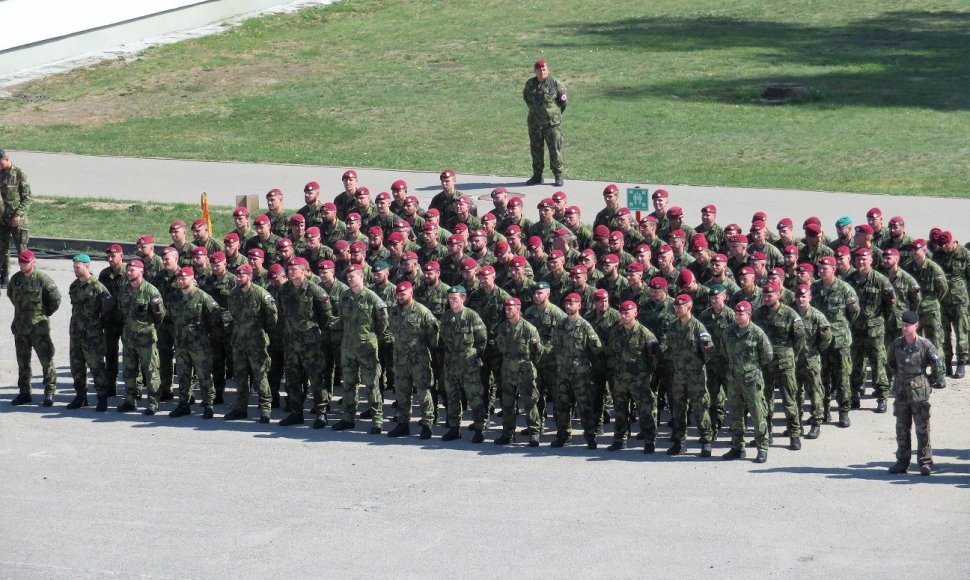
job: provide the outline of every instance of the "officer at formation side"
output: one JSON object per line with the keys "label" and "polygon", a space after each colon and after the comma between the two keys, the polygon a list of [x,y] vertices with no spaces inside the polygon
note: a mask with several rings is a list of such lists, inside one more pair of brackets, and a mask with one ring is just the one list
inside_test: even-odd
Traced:
{"label": "officer at formation side", "polygon": [[550,165],[554,175],[554,185],[560,188],[563,184],[563,166],[562,153],[563,137],[561,127],[561,117],[567,105],[567,96],[565,86],[558,80],[550,76],[547,60],[541,59],[534,63],[535,75],[527,81],[523,90],[523,97],[529,109],[527,122],[529,134],[533,173],[525,185],[537,185],[543,183],[544,157],[544,148],[548,148]]}
{"label": "officer at formation side", "polygon": [[[752,414],[757,461],[765,461],[778,385],[792,450],[819,436],[835,397],[839,427],[850,427],[849,412],[862,407],[870,368],[875,412],[885,410],[889,393],[899,402],[910,400],[919,440],[926,413],[913,369],[893,360],[893,345],[916,331],[941,352],[956,339],[948,370],[959,378],[966,360],[965,297],[969,262],[950,232],[934,229],[926,240],[909,238],[902,217],[893,217],[885,236],[874,207],[852,236],[851,218],[840,219],[840,238],[832,249],[817,217],[803,220],[804,239],[794,237],[792,218],[778,220],[778,239],[771,241],[764,211],[753,215],[750,243],[739,224],[719,225],[715,206],[704,206],[696,234],[664,189],[652,193],[655,211],[636,224],[613,183],[604,188],[604,207],[591,229],[561,191],[537,203],[541,219],[534,224],[522,215],[522,200],[499,187],[492,194],[494,209],[479,220],[470,199],[457,190],[454,170],[441,171],[441,189],[425,213],[400,179],[390,187],[396,194],[378,193],[374,205],[352,169],[345,173],[341,218],[334,202],[321,201],[315,181],[304,187],[305,210],[290,217],[276,188],[266,194],[270,211],[255,218],[256,232],[248,230],[248,209],[234,210],[235,227],[221,252],[200,220],[191,222],[197,245],[185,237],[186,221],[171,222],[171,244],[155,252],[152,236],[139,237],[136,258],[125,265],[121,245],[109,245],[106,266],[94,282],[87,256],[76,256],[71,290],[71,368],[75,389],[72,410],[87,405],[87,370],[92,373],[100,411],[112,394],[119,338],[124,340],[125,400],[118,409],[131,412],[147,388],[146,414],[155,414],[166,397],[173,354],[179,361],[179,400],[170,416],[189,414],[196,383],[203,417],[213,417],[225,382],[225,367],[232,359],[237,397],[224,419],[247,419],[251,391],[259,392],[259,422],[268,423],[286,373],[285,426],[302,424],[308,398],[315,428],[327,426],[330,412],[337,412],[336,431],[353,428],[358,415],[379,435],[385,426],[381,376],[395,392],[392,437],[407,437],[416,394],[421,438],[432,438],[439,403],[447,409],[445,441],[457,440],[467,428],[476,444],[484,441],[491,412],[501,417],[500,446],[527,434],[529,446],[538,446],[551,409],[556,431],[551,447],[568,446],[577,417],[590,450],[614,415],[612,452],[626,448],[636,419],[645,454],[655,452],[659,410],[671,409],[671,455],[686,451],[687,413],[692,412],[702,457],[709,456],[723,420],[732,426],[730,459],[744,456],[745,414]],[[56,309],[55,289],[36,268],[32,254],[25,248],[7,294],[15,304],[14,332],[22,379],[18,405],[29,401],[29,354],[34,348],[45,367],[45,404],[53,404],[45,318]],[[329,408],[336,381],[344,384],[340,411]],[[368,408],[358,414],[358,386],[367,388]],[[921,324],[913,331],[902,317],[916,311]],[[929,445],[920,440],[919,458],[928,466]],[[518,414],[525,413],[525,429],[517,432]],[[806,401],[810,414],[803,434],[802,418]],[[240,252],[241,239],[249,239],[247,257]],[[903,379],[916,388],[900,391]]]}

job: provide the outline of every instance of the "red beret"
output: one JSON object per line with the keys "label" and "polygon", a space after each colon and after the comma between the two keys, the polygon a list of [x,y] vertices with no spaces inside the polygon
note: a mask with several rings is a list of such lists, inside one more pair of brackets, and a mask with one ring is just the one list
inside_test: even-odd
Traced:
{"label": "red beret", "polygon": [[796,287],[795,292],[795,296],[801,296],[809,294],[811,290],[809,285],[805,284],[801,284]]}
{"label": "red beret", "polygon": [[251,265],[247,264],[242,264],[237,267],[235,271],[236,275],[245,274],[251,275],[253,273],[253,269]]}
{"label": "red beret", "polygon": [[683,217],[683,211],[681,207],[677,206],[673,206],[668,209],[666,214],[668,218],[673,217]]}
{"label": "red beret", "polygon": [[377,226],[373,226],[368,229],[368,236],[383,236],[383,231],[381,227]]}
{"label": "red beret", "polygon": [[278,241],[276,245],[277,249],[284,249],[293,246],[293,241],[288,238],[283,238]]}
{"label": "red beret", "polygon": [[855,256],[858,257],[864,257],[868,256],[871,257],[872,253],[871,249],[863,247],[862,248],[858,248],[855,252]]}
{"label": "red beret", "polygon": [[436,261],[430,261],[424,264],[423,269],[425,272],[432,271],[440,271],[440,264]]}
{"label": "red beret", "polygon": [[749,266],[744,266],[739,270],[738,275],[741,276],[748,275],[752,275],[752,277],[755,273],[753,269]]}
{"label": "red beret", "polygon": [[226,258],[225,253],[217,251],[213,253],[210,257],[210,261],[214,263],[220,263],[225,262]]}
{"label": "red beret", "polygon": [[872,207],[867,213],[867,218],[875,218],[883,216],[881,210],[877,207]]}
{"label": "red beret", "polygon": [[840,257],[849,255],[852,252],[848,246],[840,246],[834,250],[835,257]]}
{"label": "red beret", "polygon": [[517,207],[522,206],[523,202],[521,198],[513,196],[506,203],[507,207]]}
{"label": "red beret", "polygon": [[765,253],[760,251],[756,251],[751,254],[750,259],[752,261],[766,261],[767,257]]}
{"label": "red beret", "polygon": [[456,173],[453,169],[444,169],[440,174],[438,179],[443,180],[450,177],[455,177]]}
{"label": "red beret", "polygon": [[797,246],[793,244],[789,245],[784,248],[784,254],[787,255],[797,255],[799,254],[799,250]]}
{"label": "red beret", "polygon": [[836,259],[832,256],[824,256],[817,259],[817,263],[820,267],[825,266],[836,267]]}
{"label": "red beret", "polygon": [[407,190],[407,185],[405,181],[401,179],[398,179],[391,184],[391,190],[394,191]]}
{"label": "red beret", "polygon": [[289,261],[289,267],[298,267],[303,266],[301,267],[309,268],[309,263],[307,259],[303,257],[299,256]]}
{"label": "red beret", "polygon": [[564,210],[564,214],[568,215],[579,214],[581,209],[577,206],[569,206]]}
{"label": "red beret", "polygon": [[539,68],[546,67],[548,62],[544,59],[537,59],[534,64],[534,68]]}
{"label": "red beret", "polygon": [[335,265],[333,261],[329,260],[322,260],[318,263],[318,267],[320,271],[327,270],[331,270],[335,269]]}
{"label": "red beret", "polygon": [[900,225],[904,225],[905,223],[905,219],[900,216],[893,216],[889,221],[889,225],[900,224]]}
{"label": "red beret", "polygon": [[652,278],[648,284],[649,288],[660,289],[668,289],[668,283],[666,279],[657,275],[656,277]]}
{"label": "red beret", "polygon": [[107,247],[106,252],[109,253],[123,253],[123,249],[120,244],[112,244]]}
{"label": "red beret", "polygon": [[321,188],[320,187],[318,183],[319,182],[313,181],[307,183],[304,187],[304,192],[317,191]]}
{"label": "red beret", "polygon": [[[131,260],[128,264],[128,267],[131,267],[144,269],[144,264],[141,260],[137,259],[133,259],[135,260]],[[23,253],[20,254],[23,255]]]}
{"label": "red beret", "polygon": [[665,199],[669,197],[669,192],[664,189],[656,189],[652,195],[652,199],[658,199],[663,198]]}
{"label": "red beret", "polygon": [[528,239],[527,244],[528,249],[536,249],[543,246],[543,242],[541,238],[537,236],[533,236]]}
{"label": "red beret", "polygon": [[342,180],[349,178],[353,178],[357,179],[358,175],[356,171],[352,169],[347,169],[342,175]]}
{"label": "red beret", "polygon": [[581,296],[579,294],[575,293],[570,293],[565,297],[564,301],[567,302],[581,302],[582,300]]}
{"label": "red beret", "polygon": [[822,224],[821,223],[820,219],[816,216],[810,216],[810,217],[806,219],[803,223],[803,228],[807,227],[810,224],[815,224],[820,226]]}
{"label": "red beret", "polygon": [[507,236],[512,236],[521,234],[522,230],[520,226],[513,224],[507,227],[505,232]]}
{"label": "red beret", "polygon": [[418,256],[416,252],[412,251],[406,251],[402,256],[402,260],[417,260]]}
{"label": "red beret", "polygon": [[359,263],[352,263],[347,266],[346,271],[347,274],[354,272],[363,271],[363,265]]}
{"label": "red beret", "polygon": [[921,249],[926,248],[927,244],[925,239],[920,238],[912,241],[910,245],[912,250],[917,250]]}
{"label": "red beret", "polygon": [[392,199],[391,198],[391,194],[385,191],[382,191],[376,196],[375,201],[388,200]]}
{"label": "red beret", "polygon": [[688,304],[692,303],[692,299],[689,295],[685,294],[679,294],[675,299],[674,304],[679,306]]}
{"label": "red beret", "polygon": [[780,287],[775,283],[769,283],[764,285],[762,292],[765,294],[776,294],[780,292]]}
{"label": "red beret", "polygon": [[255,247],[247,251],[247,256],[252,257],[265,258],[265,252],[261,248]]}
{"label": "red beret", "polygon": [[609,293],[604,289],[597,289],[594,293],[594,300],[603,300],[609,298]]}
{"label": "red beret", "polygon": [[423,224],[421,228],[422,232],[431,232],[435,231],[436,227],[434,223],[429,221],[428,221]]}
{"label": "red beret", "polygon": [[717,213],[717,209],[715,205],[711,204],[710,204],[701,208],[701,212],[704,213]]}
{"label": "red beret", "polygon": [[821,228],[819,224],[815,223],[809,223],[804,226],[804,231],[806,235],[817,236],[821,234]]}
{"label": "red beret", "polygon": [[742,301],[737,303],[734,308],[735,312],[739,313],[750,312],[752,307],[748,301]]}
{"label": "red beret", "polygon": [[620,305],[620,311],[623,312],[629,311],[637,309],[637,304],[631,300],[627,300]]}
{"label": "red beret", "polygon": [[229,232],[224,238],[224,242],[226,243],[235,242],[239,242],[239,238],[238,234],[234,232]]}
{"label": "red beret", "polygon": [[251,214],[248,208],[244,206],[241,206],[234,209],[233,214],[234,217],[245,216],[247,217]]}
{"label": "red beret", "polygon": [[485,265],[479,270],[477,276],[481,277],[495,274],[495,270],[493,266],[489,265]]}
{"label": "red beret", "polygon": [[791,228],[793,227],[793,221],[788,217],[780,219],[776,226],[776,229]]}
{"label": "red beret", "polygon": [[276,263],[270,266],[268,270],[268,274],[269,278],[275,279],[281,276],[285,273],[281,264]]}
{"label": "red beret", "polygon": [[351,252],[365,252],[367,249],[367,245],[363,242],[358,241],[351,244],[350,249]]}
{"label": "red beret", "polygon": [[267,215],[263,214],[262,214],[258,216],[257,216],[254,221],[254,225],[268,224],[270,223],[270,219]]}
{"label": "red beret", "polygon": [[[19,253],[18,258],[18,263],[29,263],[30,261],[35,259],[35,255],[33,251],[28,249],[25,249]],[[6,255],[2,259],[7,260]]]}
{"label": "red beret", "polygon": [[751,223],[750,231],[753,232],[758,231],[765,228],[766,226],[765,222],[761,220],[756,220]]}
{"label": "red beret", "polygon": [[347,215],[346,222],[357,221],[361,221],[361,217],[359,213],[357,212],[351,212]]}
{"label": "red beret", "polygon": [[615,183],[611,183],[605,187],[603,191],[603,195],[605,196],[609,194],[614,194],[619,192],[619,187]]}
{"label": "red beret", "polygon": [[802,263],[797,266],[797,270],[800,272],[814,273],[815,267],[811,263]]}
{"label": "red beret", "polygon": [[462,270],[466,271],[470,271],[475,269],[478,265],[477,261],[471,258],[467,258],[461,261],[461,266]]}
{"label": "red beret", "polygon": [[394,231],[387,236],[387,243],[403,243],[405,237],[399,232]]}
{"label": "red beret", "polygon": [[298,213],[296,213],[290,218],[289,223],[291,224],[306,223],[305,215]]}
{"label": "red beret", "polygon": [[678,276],[677,283],[680,286],[685,286],[693,283],[695,279],[693,274],[691,270],[685,268],[681,270]]}
{"label": "red beret", "polygon": [[633,273],[637,272],[641,273],[644,271],[641,263],[637,262],[632,262],[628,264],[626,269],[628,273]]}
{"label": "red beret", "polygon": [[412,282],[408,281],[403,281],[398,283],[396,287],[396,293],[400,293],[413,288]]}
{"label": "red beret", "polygon": [[552,209],[556,203],[550,198],[543,198],[537,205],[537,209],[542,209],[547,208]]}
{"label": "red beret", "polygon": [[193,229],[204,226],[208,226],[206,220],[200,218],[195,220],[194,219],[192,226]]}
{"label": "red beret", "polygon": [[198,246],[193,249],[193,256],[207,256],[208,254],[207,248],[204,246]]}
{"label": "red beret", "polygon": [[658,254],[664,254],[662,253],[672,252],[672,248],[670,245],[666,244],[661,244],[658,250]]}
{"label": "red beret", "polygon": [[611,253],[606,255],[601,259],[604,264],[619,264],[620,262],[619,257],[616,255]]}
{"label": "red beret", "polygon": [[720,253],[714,255],[711,259],[712,262],[722,263],[726,263],[728,261],[728,257],[724,254]]}
{"label": "red beret", "polygon": [[570,276],[574,276],[578,274],[588,274],[588,270],[585,266],[581,265],[575,265],[570,272]]}
{"label": "red beret", "polygon": [[186,227],[186,223],[184,221],[180,220],[175,220],[177,221],[172,222],[169,229],[170,231],[181,228],[185,228]]}
{"label": "red beret", "polygon": [[622,231],[617,230],[615,231],[610,232],[609,236],[609,240],[614,241],[621,241],[624,239],[624,235]]}
{"label": "red beret", "polygon": [[562,201],[566,200],[566,193],[560,190],[553,193],[552,198],[553,200],[558,201]]}
{"label": "red beret", "polygon": [[677,238],[682,239],[686,239],[686,232],[681,229],[677,229],[670,232],[668,239],[673,239]]}
{"label": "red beret", "polygon": [[160,252],[160,256],[164,256],[170,253],[174,253],[176,254],[179,252],[172,246],[165,246]]}
{"label": "red beret", "polygon": [[338,252],[342,252],[349,249],[350,243],[346,240],[340,239],[342,240],[337,240],[334,244],[333,249]]}
{"label": "red beret", "polygon": [[873,229],[870,225],[866,224],[860,224],[855,227],[855,233],[867,234],[870,235],[874,233]]}
{"label": "red beret", "polygon": [[883,254],[882,254],[884,258],[888,256],[899,256],[899,252],[897,248],[893,247],[888,247],[883,250]]}
{"label": "red beret", "polygon": [[758,221],[762,221],[763,222],[767,220],[767,216],[766,212],[762,211],[758,211],[753,214],[752,218],[752,222]]}
{"label": "red beret", "polygon": [[951,231],[944,231],[938,235],[938,245],[946,245],[952,242],[953,238]]}
{"label": "red beret", "polygon": [[772,277],[772,276],[776,277],[785,278],[786,273],[784,269],[779,267],[775,267],[768,271],[768,277]]}
{"label": "red beret", "polygon": [[276,196],[281,197],[283,195],[281,190],[277,188],[272,189],[266,193],[265,197],[268,199],[268,198]]}
{"label": "red beret", "polygon": [[625,207],[621,207],[617,212],[618,217],[619,216],[624,216],[631,215],[631,212],[629,208]]}
{"label": "red beret", "polygon": [[521,306],[521,300],[515,297],[509,297],[504,301],[504,305],[505,307],[516,306]]}
{"label": "red beret", "polygon": [[528,264],[528,260],[524,256],[516,255],[511,261],[511,265],[518,267],[524,267]]}
{"label": "red beret", "polygon": [[562,251],[558,250],[555,250],[551,251],[547,259],[550,261],[557,259],[562,259],[564,258],[564,254]]}
{"label": "red beret", "polygon": [[333,202],[325,202],[322,206],[322,210],[329,212],[335,212],[336,210],[336,204]]}

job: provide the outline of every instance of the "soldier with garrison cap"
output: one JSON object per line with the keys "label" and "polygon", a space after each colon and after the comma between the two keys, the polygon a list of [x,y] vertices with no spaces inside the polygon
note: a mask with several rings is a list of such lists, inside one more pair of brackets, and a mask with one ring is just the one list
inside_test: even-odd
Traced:
{"label": "soldier with garrison cap", "polygon": [[[896,418],[896,436],[897,442],[896,463],[888,469],[891,474],[907,473],[912,452],[911,427],[915,423],[917,442],[917,459],[920,466],[920,473],[925,476],[930,475],[933,463],[930,436],[930,388],[944,388],[943,366],[935,348],[929,340],[918,335],[919,315],[912,311],[902,313],[902,335],[890,344],[889,363],[893,373],[894,414]],[[928,381],[926,373],[927,367],[931,368]]]}

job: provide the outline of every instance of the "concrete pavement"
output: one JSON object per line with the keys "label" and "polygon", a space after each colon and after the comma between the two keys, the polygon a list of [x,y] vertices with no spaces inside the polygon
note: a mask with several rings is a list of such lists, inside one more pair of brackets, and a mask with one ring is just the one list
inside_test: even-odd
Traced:
{"label": "concrete pavement", "polygon": [[[305,182],[320,182],[323,195],[334,195],[342,189],[340,177],[346,168],[317,166],[105,157],[67,154],[10,151],[13,161],[27,172],[35,194],[197,203],[201,192],[207,192],[212,205],[234,205],[236,195],[245,194],[262,194],[275,187],[283,189],[285,208],[296,209],[303,205],[302,190]],[[855,223],[864,223],[866,212],[873,206],[882,208],[886,223],[892,215],[903,215],[907,221],[907,230],[915,237],[925,237],[932,227],[950,229],[958,240],[970,241],[970,199],[963,199],[750,188],[711,187],[655,183],[646,181],[638,184],[620,183],[621,191],[636,184],[653,190],[662,186],[671,192],[670,204],[684,207],[687,224],[695,225],[700,222],[700,208],[709,203],[718,205],[720,224],[737,223],[746,229],[754,212],[760,210],[767,212],[771,227],[782,217],[792,217],[797,227],[810,215],[819,216],[827,233],[832,234],[835,220],[844,215],[851,215]],[[525,176],[470,175],[463,173],[461,167],[450,167],[458,173],[458,188],[479,199],[480,214],[492,206],[487,195],[495,186],[504,185],[525,197],[526,215],[537,216],[536,203],[558,189],[550,185],[524,187]],[[438,173],[364,168],[357,167],[360,184],[368,187],[373,194],[389,189],[394,180],[401,178],[408,182],[411,193],[418,196],[424,206],[440,188]],[[609,181],[605,176],[603,181],[567,180],[563,189],[568,195],[568,200],[582,209],[585,221],[590,222],[602,206],[602,190]]]}

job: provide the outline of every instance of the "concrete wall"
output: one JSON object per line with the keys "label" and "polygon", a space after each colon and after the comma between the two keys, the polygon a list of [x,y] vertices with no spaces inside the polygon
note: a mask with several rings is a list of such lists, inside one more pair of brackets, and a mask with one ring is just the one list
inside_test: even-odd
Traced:
{"label": "concrete wall", "polygon": [[83,2],[68,0],[1,0],[0,5],[0,22],[4,23],[4,34],[0,36],[0,75],[21,71],[92,53],[116,48],[124,44],[199,27],[231,17],[285,4],[288,0],[90,0]]}

